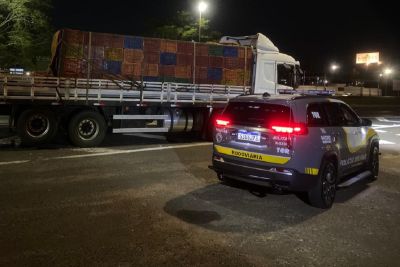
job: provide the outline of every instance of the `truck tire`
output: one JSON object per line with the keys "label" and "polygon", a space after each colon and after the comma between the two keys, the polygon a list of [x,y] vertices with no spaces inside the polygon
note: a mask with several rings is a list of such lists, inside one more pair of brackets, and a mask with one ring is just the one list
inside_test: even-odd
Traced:
{"label": "truck tire", "polygon": [[39,145],[51,142],[57,132],[58,127],[56,118],[53,112],[49,110],[43,109],[29,109],[22,112],[17,121],[17,125],[16,126],[18,135],[21,139],[21,144],[29,146]]}
{"label": "truck tire", "polygon": [[371,148],[369,157],[368,168],[372,173],[371,178],[372,181],[377,180],[379,173],[379,147],[377,144],[373,144]]}
{"label": "truck tire", "polygon": [[91,111],[82,111],[77,114],[73,116],[69,123],[68,128],[68,132],[70,141],[76,146],[81,147],[93,147],[97,146],[102,143],[105,137],[107,129],[107,125],[102,115],[97,112]]}
{"label": "truck tire", "polygon": [[335,165],[330,161],[324,161],[320,170],[319,175],[318,184],[312,189],[308,193],[308,198],[311,205],[318,208],[325,209],[329,209],[333,205],[336,193],[337,175],[337,171]]}

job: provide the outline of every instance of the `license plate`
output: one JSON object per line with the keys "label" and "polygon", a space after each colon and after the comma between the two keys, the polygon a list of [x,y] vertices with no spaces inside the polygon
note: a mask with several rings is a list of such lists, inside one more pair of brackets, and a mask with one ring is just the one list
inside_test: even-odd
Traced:
{"label": "license plate", "polygon": [[242,131],[238,133],[238,140],[245,141],[255,142],[259,143],[260,141],[260,133],[256,132],[244,132]]}

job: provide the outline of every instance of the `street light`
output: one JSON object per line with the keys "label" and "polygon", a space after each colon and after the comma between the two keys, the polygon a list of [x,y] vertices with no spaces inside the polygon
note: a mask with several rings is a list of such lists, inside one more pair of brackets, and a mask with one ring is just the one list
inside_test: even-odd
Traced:
{"label": "street light", "polygon": [[339,66],[336,64],[332,64],[331,67],[331,71],[334,72],[338,69],[339,69]]}
{"label": "street light", "polygon": [[384,70],[384,74],[387,75],[388,75],[392,74],[393,70],[389,68],[387,68]]}
{"label": "street light", "polygon": [[202,13],[205,12],[208,6],[209,5],[205,2],[201,2],[198,4],[199,16],[199,42],[201,42],[201,25]]}

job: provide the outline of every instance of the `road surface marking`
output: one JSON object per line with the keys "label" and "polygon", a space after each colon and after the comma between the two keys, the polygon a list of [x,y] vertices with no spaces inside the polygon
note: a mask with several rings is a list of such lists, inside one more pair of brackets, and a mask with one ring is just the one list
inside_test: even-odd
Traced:
{"label": "road surface marking", "polygon": [[7,165],[18,164],[30,162],[30,160],[22,160],[20,161],[16,161],[4,162],[0,162],[0,166]]}
{"label": "road surface marking", "polygon": [[396,124],[392,125],[373,125],[372,128],[376,130],[377,129],[382,129],[391,128],[395,128],[400,127],[400,124]]}
{"label": "road surface marking", "polygon": [[396,143],[384,140],[380,140],[379,143],[382,145],[392,145]]}
{"label": "road surface marking", "polygon": [[375,119],[379,120],[377,121],[388,122],[400,123],[400,121],[394,120],[389,120],[385,118],[379,117]]}
{"label": "road surface marking", "polygon": [[124,135],[137,137],[153,139],[162,140],[166,140],[166,137],[164,136],[156,135],[141,133],[137,133],[135,134],[124,134]]}
{"label": "road surface marking", "polygon": [[140,149],[126,150],[117,150],[106,152],[81,155],[64,156],[60,157],[48,158],[44,160],[63,159],[72,159],[81,158],[92,157],[105,156],[123,154],[128,154],[141,152],[154,151],[168,150],[175,149],[186,148],[202,146],[210,146],[212,145],[211,141],[206,143],[198,143],[183,145],[166,146],[154,147],[144,148]]}
{"label": "road surface marking", "polygon": [[374,129],[376,132],[381,133],[385,133],[388,132],[384,130]]}

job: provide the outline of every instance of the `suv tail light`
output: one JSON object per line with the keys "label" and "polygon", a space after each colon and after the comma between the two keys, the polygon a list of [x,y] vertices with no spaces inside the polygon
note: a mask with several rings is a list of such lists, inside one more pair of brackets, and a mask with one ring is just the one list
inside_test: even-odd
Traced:
{"label": "suv tail light", "polygon": [[221,127],[225,127],[231,124],[231,121],[227,118],[223,116],[218,116],[215,121],[215,125]]}
{"label": "suv tail light", "polygon": [[274,133],[281,134],[286,134],[303,135],[307,134],[308,130],[306,126],[303,124],[286,125],[284,124],[272,124],[270,127],[270,129],[274,131]]}

